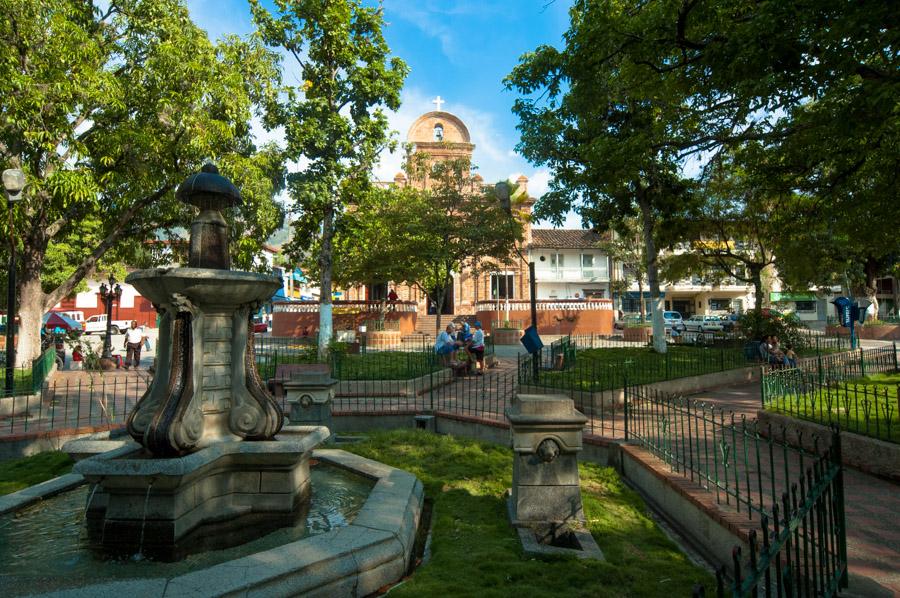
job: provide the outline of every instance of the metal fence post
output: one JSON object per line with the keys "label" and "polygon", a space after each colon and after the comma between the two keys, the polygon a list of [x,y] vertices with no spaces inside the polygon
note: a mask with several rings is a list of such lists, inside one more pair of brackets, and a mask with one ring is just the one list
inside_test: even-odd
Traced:
{"label": "metal fence post", "polygon": [[848,588],[846,530],[846,524],[844,494],[841,438],[839,426],[834,425],[832,429],[832,449],[831,453],[833,466],[837,467],[837,472],[835,478],[835,494],[837,505],[836,514],[836,521],[839,527],[838,534],[838,553],[843,569],[839,584],[841,588]]}
{"label": "metal fence post", "polygon": [[862,348],[860,348],[860,366],[861,376],[864,377],[866,376],[865,363],[865,359],[864,352]]}
{"label": "metal fence post", "polygon": [[900,364],[898,364],[897,347],[896,342],[892,343],[893,350],[892,355],[893,355],[894,367],[895,371],[900,371]]}
{"label": "metal fence post", "polygon": [[624,385],[623,389],[624,395],[623,401],[624,423],[624,437],[626,441],[629,439],[629,394],[627,378],[627,372],[624,377]]}

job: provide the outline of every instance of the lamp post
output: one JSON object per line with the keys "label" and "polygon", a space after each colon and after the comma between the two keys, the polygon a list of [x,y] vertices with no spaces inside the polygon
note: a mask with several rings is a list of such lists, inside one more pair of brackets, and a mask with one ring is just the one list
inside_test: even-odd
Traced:
{"label": "lamp post", "polygon": [[7,169],[2,174],[2,180],[7,199],[8,208],[9,246],[10,251],[8,269],[7,304],[6,339],[5,389],[7,395],[12,395],[14,388],[15,346],[15,333],[14,328],[16,311],[16,271],[15,252],[16,248],[13,221],[13,210],[15,203],[21,200],[23,190],[26,182],[24,172],[19,169]]}
{"label": "lamp post", "polygon": [[[529,282],[530,298],[531,326],[537,334],[536,280],[535,265],[534,261],[528,261],[529,271]],[[512,218],[512,210],[510,188],[508,182],[500,182],[495,185],[495,194],[499,201],[503,210]],[[533,368],[533,375],[535,382],[538,378],[540,365],[539,353],[534,355],[532,360]],[[523,261],[527,261],[518,246],[515,246],[515,250]]]}
{"label": "lamp post", "polygon": [[111,359],[111,334],[112,308],[113,302],[121,299],[122,289],[120,285],[116,283],[117,282],[111,272],[108,280],[109,286],[105,283],[101,284],[99,292],[101,300],[105,303],[106,315],[106,331],[101,358],[106,359]]}

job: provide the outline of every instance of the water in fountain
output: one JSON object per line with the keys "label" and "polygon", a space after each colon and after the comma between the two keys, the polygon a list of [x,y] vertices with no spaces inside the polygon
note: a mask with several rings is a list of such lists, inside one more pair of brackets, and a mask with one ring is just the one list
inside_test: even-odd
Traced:
{"label": "water in fountain", "polygon": [[17,513],[0,516],[0,560],[4,565],[0,573],[0,583],[4,596],[38,593],[114,579],[172,577],[323,533],[350,523],[365,501],[373,484],[370,480],[335,467],[320,464],[310,469],[313,487],[308,514],[292,526],[278,529],[249,541],[231,547],[202,550],[184,556],[176,562],[165,562],[152,555],[142,560],[132,560],[134,549],[121,553],[111,552],[91,542],[82,520],[86,498],[91,494],[89,487],[85,486],[41,502]]}

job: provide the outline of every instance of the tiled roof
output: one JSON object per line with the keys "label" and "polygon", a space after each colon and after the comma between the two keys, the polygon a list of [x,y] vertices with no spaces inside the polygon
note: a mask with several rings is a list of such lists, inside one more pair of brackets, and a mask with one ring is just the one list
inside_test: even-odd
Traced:
{"label": "tiled roof", "polygon": [[529,247],[538,248],[569,249],[581,249],[594,248],[601,239],[601,235],[592,230],[576,229],[532,229],[532,241]]}

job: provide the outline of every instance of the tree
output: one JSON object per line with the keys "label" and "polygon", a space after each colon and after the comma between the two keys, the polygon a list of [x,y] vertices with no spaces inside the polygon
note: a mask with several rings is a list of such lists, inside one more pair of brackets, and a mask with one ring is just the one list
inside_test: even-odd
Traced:
{"label": "tree", "polygon": [[690,242],[690,251],[672,256],[669,267],[672,272],[718,271],[726,276],[753,285],[755,291],[754,322],[761,322],[762,309],[765,296],[763,282],[764,272],[776,263],[775,247],[791,220],[791,205],[780,198],[768,195],[764,189],[759,189],[731,159],[720,156],[707,167],[700,192],[706,201],[701,205],[691,207],[678,224],[685,239]]}
{"label": "tree", "polygon": [[257,153],[248,125],[254,106],[272,93],[271,83],[276,74],[274,56],[254,41],[230,37],[215,45],[191,21],[181,0],[123,0],[101,5],[79,0],[22,0],[7,7],[0,25],[0,94],[4,99],[0,112],[0,161],[7,167],[23,168],[28,181],[23,202],[15,210],[21,328],[18,355],[20,365],[38,355],[41,315],[97,270],[140,252],[139,246],[160,228],[172,230],[191,221],[191,209],[174,201],[174,187],[209,158],[219,162],[223,172],[245,188],[245,203],[236,216],[254,236],[243,244],[248,251],[262,243],[281,214],[270,198],[277,186],[280,157],[272,147]]}
{"label": "tree", "polygon": [[646,261],[644,257],[640,223],[634,217],[613,224],[612,229],[616,232],[606,240],[601,241],[598,245],[614,262],[622,264],[622,278],[611,283],[617,288],[613,289],[623,296],[628,290],[629,280],[633,278],[638,286],[640,319],[643,324],[646,314],[644,296],[644,282],[646,278]]}
{"label": "tree", "polygon": [[253,18],[265,43],[285,51],[298,69],[302,86],[283,88],[281,101],[270,105],[264,122],[269,128],[284,126],[288,159],[305,163],[301,169],[288,175],[288,186],[299,216],[294,222],[295,235],[289,249],[297,258],[316,244],[320,283],[319,358],[324,359],[332,338],[332,319],[333,239],[345,206],[367,192],[371,171],[380,152],[392,142],[383,108],[396,110],[400,103],[400,90],[409,68],[398,58],[389,58],[389,49],[382,34],[383,10],[364,6],[357,0],[275,0],[275,14],[264,8],[258,0],[250,0]]}
{"label": "tree", "polygon": [[[441,306],[453,281],[452,276],[466,269],[491,269],[490,264],[507,263],[513,259],[513,246],[522,240],[522,224],[518,209],[508,213],[490,190],[486,192],[473,182],[468,159],[461,158],[429,164],[430,188],[411,186],[377,190],[355,209],[348,213],[336,242],[340,264],[340,283],[348,286],[389,280],[418,287]],[[436,332],[441,330],[441,312],[437,309]],[[413,160],[420,165],[428,158],[420,154]]]}
{"label": "tree", "polygon": [[637,217],[640,223],[648,285],[651,291],[654,350],[666,352],[663,313],[663,298],[660,293],[657,236],[665,220],[691,200],[691,184],[681,176],[676,140],[692,135],[693,122],[683,118],[691,113],[682,100],[688,91],[662,69],[653,69],[652,61],[659,59],[634,45],[633,39],[642,35],[643,17],[620,2],[577,0],[570,11],[571,25],[565,36],[564,50],[544,46],[524,55],[505,83],[521,95],[512,108],[519,118],[520,150],[533,163],[549,166],[553,174],[549,191],[538,202],[535,215],[559,222],[568,209],[578,205],[580,213],[597,228],[607,228],[610,223]]}

